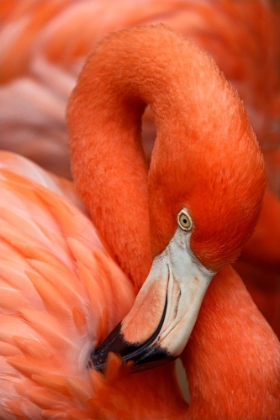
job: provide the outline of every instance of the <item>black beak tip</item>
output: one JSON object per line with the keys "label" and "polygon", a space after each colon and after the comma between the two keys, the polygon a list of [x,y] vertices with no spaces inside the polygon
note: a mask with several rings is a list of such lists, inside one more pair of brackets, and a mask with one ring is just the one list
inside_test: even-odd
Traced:
{"label": "black beak tip", "polygon": [[172,356],[165,350],[155,344],[151,344],[151,340],[141,343],[133,344],[126,341],[121,331],[121,322],[115,328],[108,336],[104,342],[91,353],[87,368],[105,372],[106,363],[109,352],[112,352],[120,356],[123,362],[132,362],[131,373],[135,373],[157,367],[170,362],[176,359],[176,357]]}

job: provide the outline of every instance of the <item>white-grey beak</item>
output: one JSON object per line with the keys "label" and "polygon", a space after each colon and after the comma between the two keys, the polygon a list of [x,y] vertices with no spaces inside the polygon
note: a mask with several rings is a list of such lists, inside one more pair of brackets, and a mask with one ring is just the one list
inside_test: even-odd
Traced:
{"label": "white-grey beak", "polygon": [[132,371],[144,370],[169,361],[178,357],[186,345],[198,315],[200,307],[209,284],[215,273],[206,269],[195,256],[190,247],[190,241],[191,231],[178,226],[173,237],[163,252],[154,259],[150,272],[137,297],[131,310],[123,320],[109,335],[106,339],[91,355],[90,365],[100,370],[104,368],[108,352],[118,353],[124,361],[134,361]]}

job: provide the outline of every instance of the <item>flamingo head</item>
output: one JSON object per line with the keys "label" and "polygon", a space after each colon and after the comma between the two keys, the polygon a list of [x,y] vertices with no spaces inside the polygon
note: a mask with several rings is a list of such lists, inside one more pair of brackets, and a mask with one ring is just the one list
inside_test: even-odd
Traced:
{"label": "flamingo head", "polygon": [[[263,158],[242,104],[237,94],[205,54],[197,51],[196,47],[188,46],[195,55],[193,74],[185,76],[178,61],[178,72],[185,90],[177,88],[175,76],[172,80],[172,92],[176,91],[177,104],[162,101],[153,107],[157,129],[157,137],[152,154],[148,180],[150,233],[153,262],[150,272],[140,291],[130,312],[101,345],[91,355],[91,364],[98,369],[104,368],[108,352],[118,353],[124,361],[134,361],[133,371],[146,369],[173,359],[180,355],[186,344],[196,320],[198,312],[210,281],[219,270],[236,259],[244,244],[253,232],[260,212],[266,181]],[[193,77],[199,82],[194,87],[190,84]]]}

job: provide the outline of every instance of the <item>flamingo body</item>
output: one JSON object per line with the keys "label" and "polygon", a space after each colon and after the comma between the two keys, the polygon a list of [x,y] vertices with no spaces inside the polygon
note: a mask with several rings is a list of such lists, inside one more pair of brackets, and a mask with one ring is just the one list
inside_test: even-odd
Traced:
{"label": "flamingo body", "polygon": [[[135,418],[180,413],[180,407],[185,405],[178,390],[171,405],[163,402],[176,386],[173,368],[165,372],[159,369],[155,374],[140,374],[139,378],[132,376],[121,381],[114,380],[119,365],[108,371],[108,382],[99,372],[85,371],[86,357],[92,344],[101,342],[118,321],[125,315],[132,305],[135,295],[131,282],[106,253],[82,203],[75,193],[70,183],[48,174],[34,164],[19,156],[1,152],[1,182],[2,200],[6,203],[1,208],[1,370],[0,417],[6,420],[18,418],[35,419],[62,417],[69,419],[88,418]],[[159,395],[153,392],[159,382],[163,384]]]}

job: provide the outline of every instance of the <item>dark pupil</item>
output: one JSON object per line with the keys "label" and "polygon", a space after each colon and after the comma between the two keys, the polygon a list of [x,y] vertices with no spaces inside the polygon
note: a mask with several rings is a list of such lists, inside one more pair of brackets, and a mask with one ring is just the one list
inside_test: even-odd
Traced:
{"label": "dark pupil", "polygon": [[187,223],[187,219],[185,217],[183,220],[184,225],[185,224]]}

